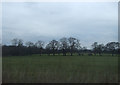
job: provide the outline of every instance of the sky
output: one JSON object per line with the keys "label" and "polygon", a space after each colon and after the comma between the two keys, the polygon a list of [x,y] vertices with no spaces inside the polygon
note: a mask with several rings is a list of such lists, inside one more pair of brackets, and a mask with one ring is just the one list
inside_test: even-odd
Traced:
{"label": "sky", "polygon": [[23,39],[24,43],[27,41],[30,41],[35,42],[39,40],[45,41],[46,43],[53,39],[59,40],[60,38],[65,37],[69,38],[70,37],[74,37],[80,40],[81,41],[81,45],[90,48],[92,43],[95,42],[102,43],[106,44],[107,42],[118,41],[118,3],[116,2],[70,2],[72,3],[66,2],[4,2],[2,5],[2,43],[5,44],[10,44],[12,39],[15,38]]}

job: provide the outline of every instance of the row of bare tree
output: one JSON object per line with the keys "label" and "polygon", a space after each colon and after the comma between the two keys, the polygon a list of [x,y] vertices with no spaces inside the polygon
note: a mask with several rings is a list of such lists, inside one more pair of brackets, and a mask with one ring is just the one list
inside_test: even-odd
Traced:
{"label": "row of bare tree", "polygon": [[79,55],[83,55],[84,53],[88,53],[90,55],[98,55],[96,54],[102,55],[102,53],[111,53],[112,55],[117,54],[120,49],[119,44],[120,46],[120,43],[118,42],[110,42],[105,45],[103,44],[99,44],[96,42],[95,42],[91,45],[92,47],[93,48],[88,50],[86,47],[82,47],[79,39],[78,39],[71,37],[68,38],[64,37],[63,39],[62,37],[59,41],[55,40],[51,40],[48,44],[44,44],[46,43],[40,40],[35,43],[31,42],[32,41],[27,42],[24,44],[22,39],[18,39],[16,38],[12,40],[12,45],[3,45],[2,47],[3,53],[2,51],[3,56],[12,55],[23,55],[38,54],[43,55],[41,54],[46,54],[50,55],[50,54],[54,55],[57,54],[61,54],[62,52],[63,56],[66,56],[69,52],[72,57],[73,53],[77,53]]}

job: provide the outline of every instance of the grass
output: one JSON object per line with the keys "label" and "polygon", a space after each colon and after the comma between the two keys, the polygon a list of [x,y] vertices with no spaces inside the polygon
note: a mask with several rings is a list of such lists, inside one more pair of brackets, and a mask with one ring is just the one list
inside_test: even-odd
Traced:
{"label": "grass", "polygon": [[63,55],[57,56],[49,56],[45,55],[41,56],[37,55],[25,56],[15,56],[3,57],[3,79],[3,83],[117,83],[118,81],[118,57],[109,55],[105,54],[107,55],[101,56],[86,56],[88,55],[82,56],[61,56]]}

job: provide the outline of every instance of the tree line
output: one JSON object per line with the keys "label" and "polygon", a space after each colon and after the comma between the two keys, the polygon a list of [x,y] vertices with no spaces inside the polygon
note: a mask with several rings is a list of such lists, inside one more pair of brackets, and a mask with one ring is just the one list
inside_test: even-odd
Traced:
{"label": "tree line", "polygon": [[34,43],[30,41],[29,41],[25,43],[24,44],[22,39],[18,39],[16,38],[12,40],[11,41],[11,45],[2,45],[2,55],[5,56],[17,56],[26,55],[39,54],[41,56],[43,54],[51,55],[55,56],[57,53],[57,55],[61,55],[62,54],[64,56],[68,55],[73,56],[73,54],[82,55],[82,56],[87,53],[90,56],[94,55],[98,55],[102,56],[103,53],[108,53],[112,55],[113,56],[115,54],[119,54],[120,52],[120,43],[118,42],[108,42],[108,43],[104,45],[105,44],[99,44],[96,42],[95,42],[91,45],[92,47],[92,49],[87,49],[87,47],[82,47],[79,39],[73,37],[69,37],[69,38],[64,37],[62,38],[61,39],[57,41],[58,40],[52,40],[47,44],[46,45],[44,41],[39,40],[35,43]]}

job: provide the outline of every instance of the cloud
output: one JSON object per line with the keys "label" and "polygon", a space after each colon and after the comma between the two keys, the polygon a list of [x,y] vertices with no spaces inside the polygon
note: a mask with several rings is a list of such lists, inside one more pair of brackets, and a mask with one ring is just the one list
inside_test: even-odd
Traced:
{"label": "cloud", "polygon": [[10,2],[12,3],[3,3],[3,13],[2,11],[3,16],[2,21],[3,19],[3,43],[6,44],[10,43],[10,40],[16,37],[18,38],[22,38],[25,41],[30,41],[43,40],[47,42],[52,39],[58,39],[62,37],[69,37],[71,36],[80,39],[84,46],[86,46],[90,47],[91,43],[94,43],[92,42],[97,41],[101,43],[106,43],[110,41],[117,41],[117,28],[118,24],[117,23],[118,19],[117,7],[117,2],[96,2],[98,3],[93,2],[83,3],[84,2],[76,3],[57,3],[53,2],[48,3],[36,2],[37,3],[29,2],[23,3],[18,2],[14,3]]}

